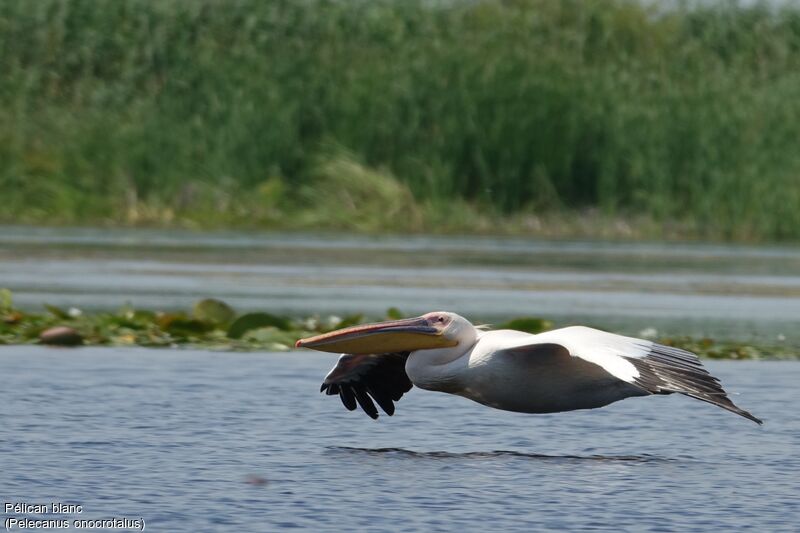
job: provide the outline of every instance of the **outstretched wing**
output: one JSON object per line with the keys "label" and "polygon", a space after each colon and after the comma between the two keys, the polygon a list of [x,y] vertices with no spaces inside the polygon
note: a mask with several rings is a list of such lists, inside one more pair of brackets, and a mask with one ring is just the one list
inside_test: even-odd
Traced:
{"label": "outstretched wing", "polygon": [[639,374],[633,383],[652,393],[665,394],[676,392],[716,405],[760,424],[762,420],[735,405],[729,398],[717,378],[709,374],[695,354],[684,350],[651,342],[647,355],[643,357],[624,357],[635,366]]}
{"label": "outstretched wing", "polygon": [[388,416],[393,415],[395,410],[393,402],[397,401],[412,388],[412,384],[405,371],[405,365],[409,352],[361,355],[343,354],[336,365],[325,378],[320,390],[329,395],[339,395],[345,407],[349,410],[355,410],[358,404],[373,419],[378,419],[378,409],[374,406],[376,402]]}
{"label": "outstretched wing", "polygon": [[651,341],[618,335],[582,326],[575,326],[551,331],[536,336],[537,341],[560,344],[566,348],[571,355],[596,364],[619,379],[635,385],[652,394],[663,394],[680,393],[718,406],[761,424],[761,420],[735,405],[728,397],[717,378],[709,374],[695,354],[684,350],[655,343]]}

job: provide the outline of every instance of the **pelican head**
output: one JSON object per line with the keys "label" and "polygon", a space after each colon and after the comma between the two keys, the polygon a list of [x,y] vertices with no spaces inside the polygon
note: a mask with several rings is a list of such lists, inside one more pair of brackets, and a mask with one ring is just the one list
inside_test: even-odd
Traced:
{"label": "pelican head", "polygon": [[429,350],[454,347],[467,342],[474,343],[476,336],[475,327],[466,319],[454,313],[448,312],[431,312],[418,317],[353,326],[297,341],[296,347],[305,347],[327,352],[356,354],[354,355]]}

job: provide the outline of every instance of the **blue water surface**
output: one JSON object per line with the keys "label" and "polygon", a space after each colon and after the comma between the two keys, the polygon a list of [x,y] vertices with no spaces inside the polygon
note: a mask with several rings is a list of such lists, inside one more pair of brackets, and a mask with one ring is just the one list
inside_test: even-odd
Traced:
{"label": "blue water surface", "polygon": [[[43,516],[91,519],[114,517],[143,518],[149,531],[274,531],[288,527],[320,531],[542,531],[798,531],[800,514],[800,362],[712,362],[708,364],[741,406],[766,420],[763,427],[712,406],[680,396],[629,399],[599,410],[545,415],[502,413],[457,397],[415,389],[399,402],[396,415],[373,421],[361,413],[347,412],[337,399],[318,394],[319,384],[335,357],[316,353],[252,354],[112,348],[52,349],[41,347],[0,347],[0,371],[4,385],[0,391],[0,495],[4,502],[81,504],[82,513]],[[10,512],[3,516],[40,517]]]}

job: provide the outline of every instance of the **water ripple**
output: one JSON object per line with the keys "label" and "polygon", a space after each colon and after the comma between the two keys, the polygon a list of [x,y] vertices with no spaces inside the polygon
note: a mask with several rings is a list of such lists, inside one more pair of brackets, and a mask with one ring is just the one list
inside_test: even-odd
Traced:
{"label": "water ripple", "polygon": [[0,388],[0,441],[0,486],[7,501],[32,503],[58,501],[83,505],[82,519],[144,516],[149,530],[182,533],[198,531],[276,531],[290,526],[313,531],[574,531],[792,531],[800,521],[800,475],[798,388],[800,363],[709,362],[709,368],[732,390],[741,391],[738,402],[771,421],[762,428],[709,405],[679,396],[631,399],[597,410],[547,415],[527,415],[496,411],[457,397],[414,390],[404,396],[394,417],[375,420],[345,410],[337,399],[317,394],[318,382],[333,362],[328,354],[247,354],[89,348],[66,352],[32,346],[0,348],[0,367],[9,386]]}

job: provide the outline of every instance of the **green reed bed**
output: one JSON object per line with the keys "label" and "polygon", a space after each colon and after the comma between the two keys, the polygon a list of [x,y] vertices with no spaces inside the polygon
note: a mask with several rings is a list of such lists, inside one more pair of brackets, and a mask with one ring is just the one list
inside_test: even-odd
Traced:
{"label": "green reed bed", "polygon": [[[542,231],[542,219],[574,233],[597,231],[594,222],[624,220],[630,233],[749,240],[798,239],[800,229],[800,8],[759,6],[738,8],[724,2],[707,7],[665,9],[622,0],[552,2],[548,0],[495,2],[260,0],[5,0],[0,11],[0,222],[140,224],[415,231]],[[589,217],[583,226],[569,221]]]}

